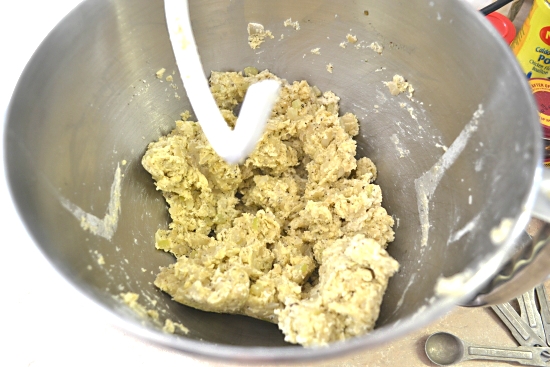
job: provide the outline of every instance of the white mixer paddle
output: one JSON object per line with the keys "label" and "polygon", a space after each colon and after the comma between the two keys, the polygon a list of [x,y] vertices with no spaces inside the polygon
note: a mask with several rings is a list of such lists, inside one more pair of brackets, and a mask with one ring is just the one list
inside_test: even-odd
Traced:
{"label": "white mixer paddle", "polygon": [[233,131],[226,123],[210,91],[206,77],[204,73],[192,31],[187,0],[165,0],[164,4],[168,30],[177,65],[185,88],[195,114],[207,139],[215,151],[227,162],[233,164],[242,162],[254,149],[264,130],[265,126],[278,95],[280,83],[273,80],[265,80],[251,85],[248,89]]}

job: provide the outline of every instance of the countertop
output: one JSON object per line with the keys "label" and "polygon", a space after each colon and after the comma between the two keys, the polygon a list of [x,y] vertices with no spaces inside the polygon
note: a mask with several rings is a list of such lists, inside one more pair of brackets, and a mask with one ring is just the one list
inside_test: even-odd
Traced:
{"label": "countertop", "polygon": [[[0,312],[3,316],[2,327],[3,340],[0,355],[0,366],[20,367],[73,366],[85,367],[90,366],[220,366],[224,364],[202,361],[140,340],[113,325],[112,321],[91,302],[72,287],[59,275],[36,248],[17,215],[9,196],[3,174],[0,189],[3,240],[0,270],[0,278],[2,293]],[[436,331],[448,331],[473,343],[514,346],[514,341],[505,327],[488,308],[457,308],[442,319],[427,327],[390,344],[339,360],[318,363],[317,366],[339,366],[343,367],[366,366],[432,366],[423,353],[424,342],[428,335]],[[80,2],[76,0],[58,0],[50,2],[29,0],[25,1],[12,1],[2,5],[0,28],[0,45],[3,51],[1,60],[3,79],[0,89],[0,110],[4,116],[10,96],[26,62],[44,37],[66,13]],[[503,363],[467,362],[461,366],[510,366]]]}

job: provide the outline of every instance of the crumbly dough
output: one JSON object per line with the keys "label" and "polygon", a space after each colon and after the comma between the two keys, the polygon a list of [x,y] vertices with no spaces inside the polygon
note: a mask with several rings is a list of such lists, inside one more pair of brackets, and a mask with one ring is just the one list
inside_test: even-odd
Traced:
{"label": "crumbly dough", "polygon": [[355,35],[347,34],[346,38],[348,42],[353,44],[357,42],[357,37]]}
{"label": "crumbly dough", "polygon": [[162,329],[165,332],[170,334],[174,334],[176,331],[176,329],[180,331],[180,332],[184,334],[188,334],[189,333],[189,329],[182,324],[173,322],[171,319],[167,318],[164,325]]}
{"label": "crumbly dough", "polygon": [[160,229],[156,234],[156,248],[173,253],[178,261],[160,270],[154,284],[183,304],[208,311],[247,315],[278,324],[288,342],[311,346],[319,346],[365,333],[373,328],[389,278],[398,270],[398,263],[387,254],[385,247],[394,239],[393,220],[382,206],[382,194],[379,186],[373,183],[378,172],[370,158],[355,159],[356,143],[352,137],[359,133],[357,117],[349,113],[339,116],[339,97],[329,91],[323,93],[303,80],[290,84],[266,71],[245,73],[211,72],[211,90],[229,126],[234,126],[236,119],[233,109],[242,102],[248,85],[264,79],[276,79],[282,81],[282,90],[259,144],[242,165],[229,165],[217,156],[206,140],[198,123],[190,120],[186,112],[170,134],[150,144],[141,162],[152,176],[167,201],[172,221],[167,229]]}
{"label": "crumbly dough", "polygon": [[414,93],[414,89],[412,85],[408,82],[407,82],[403,76],[396,74],[395,76],[394,74],[392,81],[387,82],[383,82],[388,88],[391,94],[394,96],[398,95],[405,92],[408,92],[410,97]]}
{"label": "crumbly dough", "polygon": [[164,74],[166,71],[166,69],[164,68],[162,68],[158,70],[155,74],[157,78],[158,79],[162,79]]}
{"label": "crumbly dough", "polygon": [[[158,310],[148,309],[143,305],[139,301],[139,295],[135,293],[131,292],[121,293],[119,296],[123,303],[127,305],[130,309],[143,319],[149,319],[156,323],[157,325],[161,325],[159,314]],[[172,334],[176,333],[178,329],[180,333],[187,334],[189,333],[189,329],[180,323],[173,322],[171,319],[167,318],[162,328],[162,331]]]}
{"label": "crumbly dough", "polygon": [[295,29],[296,30],[300,30],[300,26],[298,21],[294,21],[294,23],[290,17],[289,19],[285,20],[283,24],[285,28],[286,27],[291,27]]}
{"label": "crumbly dough", "polygon": [[257,49],[264,42],[266,38],[275,38],[270,30],[265,30],[263,25],[258,23],[249,23],[247,27],[247,31],[249,36],[248,39],[249,46],[253,49]]}
{"label": "crumbly dough", "polygon": [[379,54],[382,54],[383,48],[384,47],[377,42],[372,42],[368,47]]}
{"label": "crumbly dough", "polygon": [[148,309],[137,301],[140,299],[138,294],[131,292],[130,292],[120,294],[121,300],[135,312],[139,316],[143,318],[150,318],[158,323],[159,320],[159,315],[156,310]]}

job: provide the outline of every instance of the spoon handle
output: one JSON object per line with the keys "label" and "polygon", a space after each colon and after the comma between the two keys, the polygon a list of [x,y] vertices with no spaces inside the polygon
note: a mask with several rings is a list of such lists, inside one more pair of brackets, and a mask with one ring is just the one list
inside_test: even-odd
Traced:
{"label": "spoon handle", "polygon": [[545,335],[541,318],[541,316],[537,309],[536,303],[535,292],[534,288],[529,291],[523,294],[522,298],[523,297],[525,301],[526,307],[527,316],[529,325],[536,333],[541,339],[545,339]]}
{"label": "spoon handle", "polygon": [[517,313],[509,303],[506,303],[494,306],[491,306],[493,310],[497,315],[509,329],[513,336],[521,346],[545,346],[546,344],[528,324],[520,318]]}
{"label": "spoon handle", "polygon": [[471,344],[464,343],[465,348],[462,361],[469,360],[490,360],[497,361],[514,362],[530,366],[547,366],[547,358],[545,356],[550,352],[550,348],[534,347],[513,347],[509,348],[503,347],[494,347],[470,345]]}
{"label": "spoon handle", "polygon": [[540,306],[541,310],[541,316],[544,330],[546,335],[545,336],[547,345],[550,346],[550,305],[548,299],[547,293],[544,285],[542,284],[536,287],[536,291]]}
{"label": "spoon handle", "polygon": [[528,323],[527,310],[524,298],[523,299],[523,295],[521,295],[517,297],[518,305],[519,303],[519,308],[520,310],[519,315],[524,322]]}

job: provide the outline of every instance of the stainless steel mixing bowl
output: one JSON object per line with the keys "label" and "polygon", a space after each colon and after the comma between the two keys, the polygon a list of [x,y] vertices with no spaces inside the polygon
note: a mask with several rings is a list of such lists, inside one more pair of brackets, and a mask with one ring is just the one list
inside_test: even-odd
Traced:
{"label": "stainless steel mixing bowl", "polygon": [[[390,341],[439,317],[457,303],[471,300],[493,277],[514,252],[514,241],[529,219],[541,176],[541,145],[538,118],[530,91],[509,49],[482,16],[458,0],[366,0],[343,2],[315,0],[246,1],[211,0],[190,2],[193,25],[205,70],[241,70],[247,66],[266,68],[289,81],[305,79],[322,90],[331,90],[341,97],[341,111],[356,113],[361,123],[357,155],[371,157],[378,167],[385,207],[396,220],[396,239],[388,250],[401,264],[401,271],[391,280],[375,332],[319,350],[286,345],[276,325],[244,317],[205,313],[175,303],[151,284],[159,267],[175,261],[171,256],[154,248],[154,231],[168,225],[166,204],[139,162],[147,145],[172,129],[176,118],[189,106],[177,72],[173,84],[155,78],[155,72],[164,67],[170,75],[176,68],[165,25],[162,0],[91,0],[83,2],[52,31],[28,64],[13,95],[5,127],[7,173],[13,196],[22,218],[41,250],[60,272],[99,305],[118,316],[125,327],[150,340],[193,354],[236,361],[295,361],[339,355]],[[188,335],[165,335],[154,324],[142,320],[115,297],[124,291],[139,293],[145,306],[161,309],[161,319],[168,317],[191,329]],[[392,97],[382,81],[390,81],[394,74],[403,74],[415,87],[412,101],[404,94]],[[275,35],[254,51],[247,44],[247,23],[261,23]],[[457,274],[455,286],[437,295],[434,288],[439,278]],[[357,36],[359,48],[339,46],[349,32]],[[80,226],[82,215],[96,224],[96,234]],[[291,17],[302,25],[299,31],[283,27],[283,21]],[[428,204],[422,204],[418,183],[426,185]],[[366,46],[376,41],[385,47],[380,55]],[[495,227],[505,234],[503,242],[495,244]],[[319,47],[321,55],[311,55],[310,50]],[[331,62],[333,74],[325,69]]]}

